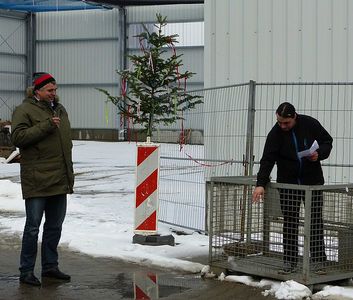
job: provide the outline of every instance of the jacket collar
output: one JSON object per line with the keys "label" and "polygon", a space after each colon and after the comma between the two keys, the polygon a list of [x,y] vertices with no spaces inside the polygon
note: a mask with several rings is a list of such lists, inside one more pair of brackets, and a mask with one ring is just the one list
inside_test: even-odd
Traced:
{"label": "jacket collar", "polygon": [[54,102],[54,108],[53,106],[52,108],[50,103],[46,101],[42,101],[38,100],[35,96],[30,97],[26,98],[23,102],[25,102],[33,104],[43,109],[47,109],[49,108],[51,110],[56,107],[59,103],[55,101]]}

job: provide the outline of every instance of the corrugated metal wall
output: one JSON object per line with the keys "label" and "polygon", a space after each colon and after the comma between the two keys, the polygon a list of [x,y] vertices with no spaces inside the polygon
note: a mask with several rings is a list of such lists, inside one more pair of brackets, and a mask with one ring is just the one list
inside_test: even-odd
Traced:
{"label": "corrugated metal wall", "polygon": [[[187,81],[186,90],[198,90],[204,88],[204,59],[203,55],[204,49],[204,33],[203,10],[203,5],[195,4],[193,5],[172,5],[141,7],[127,7],[127,48],[128,54],[138,54],[140,51],[140,46],[137,38],[133,36],[143,31],[143,27],[141,26],[141,22],[148,26],[150,30],[153,30],[153,25],[156,21],[156,12],[168,17],[167,18],[167,24],[164,34],[178,34],[178,43],[175,44],[177,55],[182,54],[183,65],[179,72],[190,71],[196,74],[191,79]],[[190,119],[189,127],[193,129],[203,129],[203,118],[200,114],[202,111],[202,105],[199,105],[190,112],[201,116],[197,119]],[[180,131],[181,127],[180,122],[175,122],[174,124],[167,126],[160,124],[157,129],[165,130]],[[153,135],[158,138],[159,133]],[[127,67],[130,67],[128,63],[127,61]],[[138,125],[134,128],[140,128]]]}
{"label": "corrugated metal wall", "polygon": [[26,85],[26,33],[26,14],[5,12],[6,11],[0,11],[0,119],[5,120],[11,120],[12,112],[15,106],[22,102],[24,96],[24,92]]}
{"label": "corrugated metal wall", "polygon": [[159,13],[167,17],[168,24],[165,29],[165,34],[178,34],[178,42],[175,46],[178,54],[183,54],[182,58],[184,66],[181,70],[187,69],[197,74],[188,82],[188,89],[193,90],[203,88],[203,59],[204,37],[204,17],[203,4],[192,4],[190,5],[173,5],[151,6],[130,6],[126,8],[127,12],[126,16],[127,26],[127,48],[128,54],[137,53],[140,49],[138,39],[133,36],[143,31],[142,23],[151,28],[156,21],[156,14]]}
{"label": "corrugated metal wall", "polygon": [[[96,87],[105,89],[116,95],[120,93],[120,87],[119,76],[114,71],[124,64],[121,60],[122,43],[121,34],[125,31],[121,29],[122,16],[117,8],[112,10],[100,10],[40,13],[37,14],[37,40],[36,44],[37,54],[37,70],[51,72],[56,79],[59,85],[58,93],[62,102],[69,112],[73,128],[96,129],[119,129],[120,121],[116,109],[113,105],[104,103],[105,96],[94,89]],[[156,13],[159,12],[168,16],[168,22],[198,22],[193,31],[186,25],[179,26],[180,34],[183,38],[183,44],[177,51],[184,54],[183,59],[185,68],[197,73],[188,84],[189,89],[203,88],[203,5],[173,5],[175,6],[127,7],[126,12],[127,26],[126,30],[127,36],[127,49],[129,54],[138,51],[138,45],[132,36],[141,31],[141,22],[153,24],[156,19]],[[198,39],[191,39],[190,34],[198,34]],[[190,41],[194,43],[189,47]],[[174,26],[173,31],[178,29]]]}
{"label": "corrugated metal wall", "polygon": [[188,22],[202,22],[204,19],[204,10],[203,12],[204,4],[191,4],[189,5],[172,5],[150,6],[134,6],[128,7],[127,21],[129,24],[138,23],[148,23],[153,21],[157,12],[164,16],[168,16],[168,21],[173,23]]}
{"label": "corrugated metal wall", "polygon": [[118,67],[119,61],[119,45],[120,39],[119,32],[119,15],[118,10],[90,10],[88,11],[53,12],[37,13],[37,40],[36,44],[37,54],[36,58],[37,64],[37,71],[44,71],[52,73],[59,85],[58,93],[61,101],[67,109],[70,116],[71,124],[73,128],[97,129],[118,128],[118,116],[115,108],[112,104],[105,105],[105,97],[94,88],[103,88],[115,95],[118,91],[118,77],[115,71]]}
{"label": "corrugated metal wall", "polygon": [[353,50],[353,2],[348,0],[289,0],[205,0],[205,87],[219,86],[249,81],[251,79],[264,82],[282,81],[280,82],[353,81],[353,59],[351,54]]}

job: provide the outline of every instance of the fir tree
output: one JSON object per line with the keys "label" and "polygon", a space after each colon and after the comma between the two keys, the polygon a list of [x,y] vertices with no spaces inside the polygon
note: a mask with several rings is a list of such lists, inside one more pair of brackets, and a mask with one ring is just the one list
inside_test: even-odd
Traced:
{"label": "fir tree", "polygon": [[177,39],[178,35],[163,35],[163,28],[167,25],[166,18],[157,13],[156,31],[150,32],[145,25],[143,25],[144,31],[136,36],[139,40],[141,47],[141,55],[128,55],[128,57],[133,68],[116,72],[121,75],[122,87],[120,96],[112,96],[106,90],[98,89],[108,96],[108,100],[118,107],[119,111],[134,122],[142,125],[147,134],[147,137],[151,137],[152,132],[157,124],[161,123],[165,125],[174,123],[177,119],[181,119],[183,111],[194,108],[196,104],[203,103],[200,96],[188,94],[185,89],[187,80],[195,73],[187,71],[181,73],[179,71],[182,65],[181,55],[177,55],[175,51],[174,44],[178,42]]}

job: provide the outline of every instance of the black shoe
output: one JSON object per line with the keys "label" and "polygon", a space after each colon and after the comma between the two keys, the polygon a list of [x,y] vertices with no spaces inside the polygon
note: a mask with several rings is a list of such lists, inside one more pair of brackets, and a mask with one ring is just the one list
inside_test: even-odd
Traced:
{"label": "black shoe", "polygon": [[66,274],[62,272],[56,267],[57,268],[50,269],[46,271],[42,272],[42,277],[54,278],[57,279],[66,281],[70,281],[71,280],[71,276]]}
{"label": "black shoe", "polygon": [[289,274],[297,272],[297,265],[296,263],[284,262],[283,267],[282,269],[278,271],[278,274],[285,275],[289,275]]}
{"label": "black shoe", "polygon": [[326,269],[325,271],[325,266],[323,262],[316,262],[315,264],[315,262],[311,264],[311,268],[312,272],[313,272],[318,275],[326,275],[327,273]]}
{"label": "black shoe", "polygon": [[41,286],[41,282],[39,280],[33,273],[34,272],[30,272],[22,274],[21,274],[19,279],[20,281],[20,283],[28,284],[34,286]]}

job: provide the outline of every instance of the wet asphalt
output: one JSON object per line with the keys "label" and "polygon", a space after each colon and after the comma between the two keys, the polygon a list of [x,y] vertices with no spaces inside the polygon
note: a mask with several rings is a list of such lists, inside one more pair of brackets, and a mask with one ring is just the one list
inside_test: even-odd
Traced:
{"label": "wet asphalt", "polygon": [[[33,287],[19,283],[19,274],[18,267],[20,248],[20,238],[16,236],[8,236],[0,233],[0,300],[43,300],[73,300],[80,299],[93,300],[126,299],[226,299],[259,300],[264,299],[271,300],[276,298],[261,295],[262,290],[237,283],[226,282],[213,279],[202,279],[199,274],[187,274],[165,269],[154,269],[109,258],[93,257],[63,247],[59,248],[61,270],[71,275],[71,282],[63,282],[52,279],[42,279],[42,287]],[[207,264],[207,257],[200,257],[193,260]],[[40,278],[40,263],[36,264],[35,274]]]}

